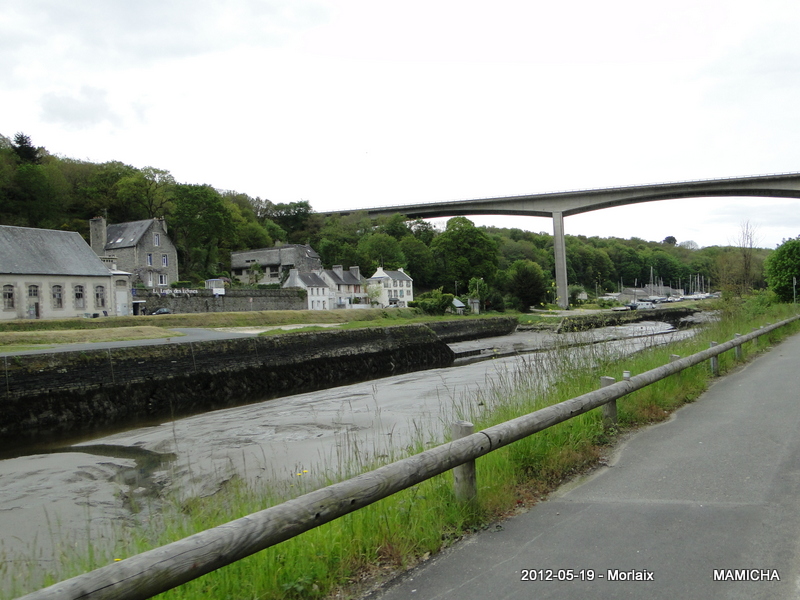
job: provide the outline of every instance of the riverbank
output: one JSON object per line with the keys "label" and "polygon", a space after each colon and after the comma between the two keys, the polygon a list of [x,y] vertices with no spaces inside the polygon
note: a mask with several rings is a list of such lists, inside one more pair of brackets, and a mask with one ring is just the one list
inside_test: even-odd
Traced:
{"label": "riverbank", "polygon": [[[165,451],[186,446],[193,432],[203,444],[182,448],[186,453],[180,469],[196,487],[212,479],[221,483],[216,489],[191,488],[208,499],[192,501],[182,493],[176,507],[184,522],[178,536],[234,516],[220,516],[216,498],[224,505],[237,505],[238,516],[257,506],[266,507],[277,492],[279,481],[293,482],[296,490],[338,470],[340,477],[397,456],[408,445],[400,439],[412,439],[411,448],[425,447],[441,436],[441,428],[453,415],[486,424],[486,417],[503,412],[530,410],[530,405],[553,401],[553,394],[573,394],[580,385],[597,387],[595,372],[613,374],[624,366],[640,373],[642,366],[639,357],[615,368],[598,345],[588,345],[580,352],[569,351],[551,360],[548,354],[492,360],[475,365],[472,378],[462,368],[424,372],[342,390],[342,395],[324,394],[331,407],[323,409],[318,399],[291,398],[296,405],[280,407],[274,401],[263,405],[277,410],[264,421],[270,425],[279,414],[292,420],[278,425],[274,432],[259,425],[246,406],[224,423],[199,427],[199,417],[141,431],[138,435],[104,440],[104,444]],[[551,482],[596,459],[595,421],[588,417],[588,428],[554,431],[541,437],[546,451],[521,448],[521,455],[510,449],[505,463],[481,462],[481,520],[449,507],[450,478],[442,477],[375,508],[376,512],[362,511],[337,525],[311,534],[221,572],[222,580],[209,585],[209,579],[174,594],[178,597],[208,597],[209,589],[233,596],[242,595],[222,586],[223,582],[250,581],[262,589],[274,584],[276,595],[264,592],[264,597],[319,597],[310,586],[323,590],[362,571],[374,572],[370,564],[397,566],[446,545],[485,519],[534,500],[545,487],[538,483],[529,491],[520,490],[525,475],[534,474]],[[628,404],[620,412],[624,425],[663,417],[671,407],[698,392],[690,380],[680,377],[680,386],[690,388],[680,393],[671,388],[665,391],[666,403],[650,398],[631,399],[642,406],[632,413]],[[558,386],[542,388],[543,376],[560,362],[572,373]],[[132,482],[123,488],[141,508],[153,501]],[[264,457],[262,442],[270,438],[283,453]],[[128,556],[139,545],[118,547],[114,556]],[[311,547],[327,559],[303,557],[303,549]],[[313,429],[312,423],[336,423],[336,430]],[[666,362],[674,347],[647,360]],[[283,586],[295,584],[304,592],[288,595]],[[113,464],[122,460],[98,456],[97,464]],[[306,452],[299,452],[295,440],[308,443]],[[587,432],[592,438],[588,448],[580,441]],[[358,561],[341,554],[345,548],[355,554]],[[249,474],[246,483],[235,476],[242,472]],[[234,500],[250,496],[249,487],[254,491],[252,501]],[[368,434],[380,422],[382,433]],[[129,459],[128,471],[136,471],[134,459]],[[422,425],[426,413],[434,427]],[[401,399],[406,408],[400,411],[394,408]],[[545,458],[554,451],[555,459],[550,465]],[[447,414],[439,412],[442,405],[451,407]],[[104,511],[99,501],[91,510]],[[92,518],[98,529],[103,519]],[[166,497],[173,497],[168,489],[161,488]],[[281,479],[270,476],[280,471]],[[80,532],[80,519],[74,524]]]}
{"label": "riverbank", "polygon": [[122,422],[126,423],[181,416],[286,395],[421,370],[449,366],[455,358],[446,342],[511,333],[517,325],[513,318],[448,321],[390,327],[295,333],[193,343],[184,343],[3,357],[4,409],[0,414],[0,433],[6,437],[54,432],[90,430]]}

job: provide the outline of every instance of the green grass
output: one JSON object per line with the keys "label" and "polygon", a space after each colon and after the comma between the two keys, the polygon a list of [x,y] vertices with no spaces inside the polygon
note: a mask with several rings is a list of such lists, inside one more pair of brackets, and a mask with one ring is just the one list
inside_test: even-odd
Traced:
{"label": "green grass", "polygon": [[0,323],[0,332],[48,331],[123,328],[145,326],[167,328],[183,327],[188,328],[213,328],[274,326],[292,324],[344,323],[353,324],[360,323],[364,326],[445,320],[496,317],[500,313],[491,313],[475,316],[424,316],[418,309],[402,308],[400,309],[361,309],[320,311],[316,310],[286,310],[216,313],[188,313],[184,314],[113,317],[90,319],[78,318],[68,319],[14,320]]}
{"label": "green grass", "polygon": [[[596,464],[613,442],[617,432],[604,430],[599,409],[560,424],[481,458],[477,464],[480,504],[475,510],[454,501],[451,474],[440,476],[164,594],[164,598],[189,599],[222,598],[248,599],[324,598],[339,590],[347,590],[360,582],[386,576],[442,549],[466,534],[537,501],[562,482]],[[620,378],[624,369],[635,375],[668,363],[670,353],[685,356],[707,348],[710,341],[723,342],[754,327],[793,315],[791,307],[779,306],[748,311],[740,307],[693,338],[665,347],[656,347],[619,359],[592,345],[579,352],[569,349],[527,357],[492,384],[453,401],[457,416],[474,421],[478,430],[596,389],[601,374]],[[137,527],[120,526],[111,532],[95,532],[93,541],[63,545],[62,566],[43,569],[36,563],[0,562],[3,581],[18,580],[11,592],[18,593],[94,568],[271,506],[313,488],[312,474],[300,473],[293,484],[282,489],[254,486],[236,478],[215,495],[203,499],[182,498],[175,492],[153,507],[143,507]],[[711,381],[708,365],[698,365],[617,401],[621,431],[662,420],[678,407],[697,398]],[[345,457],[338,474],[325,473],[332,482],[405,455],[399,449],[381,461],[372,458],[384,449],[367,452],[356,451]],[[800,328],[797,322],[745,345],[745,360]],[[721,373],[736,367],[732,351],[720,357]],[[426,446],[421,436],[409,450],[416,453]],[[113,547],[103,548],[102,539],[114,539]]]}

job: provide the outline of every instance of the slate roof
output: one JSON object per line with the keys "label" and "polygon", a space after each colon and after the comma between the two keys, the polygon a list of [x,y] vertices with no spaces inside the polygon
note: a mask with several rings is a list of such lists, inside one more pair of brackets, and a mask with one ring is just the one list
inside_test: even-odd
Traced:
{"label": "slate roof", "polygon": [[5,274],[68,275],[91,276],[109,276],[110,272],[81,236],[75,232],[39,229],[9,226],[0,226],[0,273]]}
{"label": "slate roof", "polygon": [[414,281],[409,275],[404,272],[400,271],[383,270],[384,276],[380,275],[382,269],[380,269],[370,278],[371,280],[378,279],[382,280],[388,277],[393,280],[403,280]]}
{"label": "slate roof", "polygon": [[298,273],[298,278],[308,287],[328,287],[328,284],[320,277],[315,273]]}
{"label": "slate roof", "polygon": [[136,246],[141,238],[146,232],[154,221],[153,219],[123,223],[108,225],[107,230],[105,250],[111,250],[119,248],[131,247]]}
{"label": "slate roof", "polygon": [[308,245],[298,244],[289,244],[285,245],[259,249],[231,252],[231,268],[241,268],[248,267],[253,262],[257,262],[263,266],[272,265],[282,265],[282,258],[288,259],[289,257],[283,257],[281,251],[292,250],[296,252],[295,256],[290,258],[293,260],[303,257],[320,260],[320,255]]}
{"label": "slate roof", "polygon": [[352,285],[361,285],[361,281],[354,274],[348,270],[342,272],[341,277],[335,270],[327,269],[323,272],[337,285],[341,284]]}

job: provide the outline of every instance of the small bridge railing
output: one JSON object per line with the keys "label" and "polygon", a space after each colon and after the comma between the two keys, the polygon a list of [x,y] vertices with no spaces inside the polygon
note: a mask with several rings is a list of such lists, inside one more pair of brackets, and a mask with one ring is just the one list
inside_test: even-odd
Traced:
{"label": "small bridge railing", "polygon": [[[477,458],[552,426],[599,407],[604,406],[604,420],[613,422],[616,416],[616,400],[692,366],[714,359],[726,351],[736,349],[738,359],[741,345],[799,319],[798,315],[754,331],[685,358],[674,357],[670,363],[618,382],[605,378],[599,389],[465,436],[342,482],[317,490],[275,506],[72,578],[26,595],[17,600],[137,600],[149,598],[376,502],[393,494],[460,466],[466,466],[467,479],[471,465]],[[465,499],[475,495],[464,489],[464,479],[456,493]],[[454,434],[465,429],[461,421],[454,429]]]}

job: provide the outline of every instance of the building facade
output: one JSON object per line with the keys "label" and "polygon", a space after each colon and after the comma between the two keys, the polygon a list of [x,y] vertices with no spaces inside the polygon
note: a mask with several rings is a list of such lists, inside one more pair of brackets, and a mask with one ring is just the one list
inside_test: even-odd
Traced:
{"label": "building facade", "polygon": [[90,239],[91,247],[98,256],[105,257],[114,262],[120,270],[131,273],[133,284],[140,283],[151,288],[167,287],[179,280],[177,249],[167,234],[167,226],[163,218],[108,225],[102,216],[90,220]]}
{"label": "building facade", "polygon": [[336,297],[333,291],[321,277],[319,272],[312,272],[302,273],[295,269],[291,269],[288,277],[284,283],[282,288],[296,288],[306,290],[307,296],[307,310],[328,310],[334,308]]}
{"label": "building facade", "polygon": [[348,308],[355,305],[364,305],[369,306],[369,301],[365,283],[362,279],[360,273],[360,268],[357,266],[351,266],[346,272],[341,265],[334,265],[332,269],[321,270],[319,274],[334,294],[334,304],[333,308]]}
{"label": "building facade", "polygon": [[110,270],[77,232],[72,232],[5,226],[0,226],[0,284],[3,294],[3,302],[0,320],[18,319],[62,318],[96,316],[123,316],[131,313],[130,274],[116,269]]}
{"label": "building facade", "polygon": [[244,284],[283,284],[292,269],[296,269],[301,273],[313,272],[322,269],[322,263],[318,254],[309,245],[292,244],[288,245],[277,245],[271,248],[231,252],[231,275]]}
{"label": "building facade", "polygon": [[377,303],[382,307],[394,306],[401,307],[406,307],[410,301],[413,301],[413,279],[401,268],[396,271],[386,271],[380,266],[373,276],[369,278],[368,283],[371,290],[370,296],[372,301]]}

